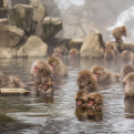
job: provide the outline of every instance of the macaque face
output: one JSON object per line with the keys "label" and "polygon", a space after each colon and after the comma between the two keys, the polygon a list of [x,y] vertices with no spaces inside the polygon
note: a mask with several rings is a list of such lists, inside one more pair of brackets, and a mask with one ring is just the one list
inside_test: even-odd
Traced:
{"label": "macaque face", "polygon": [[103,101],[103,98],[101,94],[97,92],[93,92],[93,93],[88,94],[88,98],[87,103],[88,108],[90,108],[94,110],[98,110],[96,111],[101,110]]}
{"label": "macaque face", "polygon": [[105,80],[106,76],[106,69],[105,71],[104,67],[100,66],[94,66],[92,69],[92,71],[95,77],[98,82],[103,82]]}
{"label": "macaque face", "polygon": [[134,73],[129,73],[123,80],[124,83],[125,81],[125,86],[124,90],[125,96],[134,96]]}
{"label": "macaque face", "polygon": [[42,88],[43,92],[45,92],[51,88],[52,89],[54,85],[54,83],[51,78],[44,78],[42,81]]}
{"label": "macaque face", "polygon": [[74,58],[78,57],[79,53],[80,52],[76,49],[75,48],[71,49],[69,53],[70,57],[70,58]]}
{"label": "macaque face", "polygon": [[121,32],[122,30],[122,35],[127,36],[127,31],[125,26],[120,27],[122,28]]}
{"label": "macaque face", "polygon": [[105,50],[104,59],[107,60],[114,60],[114,52],[111,50],[107,50],[106,52]]}
{"label": "macaque face", "polygon": [[76,104],[77,106],[81,106],[85,103],[87,102],[87,94],[88,94],[86,90],[80,90],[76,93],[75,98]]}
{"label": "macaque face", "polygon": [[77,83],[80,89],[86,89],[86,87],[90,86],[92,83],[96,81],[93,75],[90,71],[86,70],[84,70],[80,72],[77,80]]}

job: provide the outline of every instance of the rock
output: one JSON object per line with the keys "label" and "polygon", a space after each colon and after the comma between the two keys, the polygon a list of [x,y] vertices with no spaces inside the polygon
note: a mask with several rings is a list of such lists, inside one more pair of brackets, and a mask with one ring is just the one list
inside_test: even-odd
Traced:
{"label": "rock", "polygon": [[8,12],[6,8],[0,8],[0,18],[8,18]]}
{"label": "rock", "polygon": [[81,55],[81,57],[86,58],[91,58],[89,59],[96,58],[102,58],[104,55],[104,44],[103,39],[101,33],[94,31],[93,31],[88,35],[86,36],[83,43],[80,51]]}
{"label": "rock", "polygon": [[59,32],[62,28],[62,23],[63,23],[62,19],[50,17],[45,17],[43,21],[43,39],[46,40],[51,38],[49,37],[54,37],[55,34]]}
{"label": "rock", "polygon": [[47,48],[48,48],[47,44],[42,41],[39,37],[35,36],[30,36],[27,40],[27,42],[23,45],[25,46],[20,47],[18,51],[17,52],[17,57],[43,57],[47,55]]}
{"label": "rock", "polygon": [[0,19],[0,24],[9,24],[9,23],[8,19]]}
{"label": "rock", "polygon": [[85,41],[82,39],[71,39],[69,43],[70,50],[72,48],[76,48],[80,49],[82,45],[82,43]]}
{"label": "rock", "polygon": [[15,49],[7,48],[0,48],[0,58],[9,58],[7,59],[12,58],[14,57],[16,52]]}
{"label": "rock", "polygon": [[31,4],[33,8],[33,20],[39,23],[40,23],[47,14],[45,9],[40,0],[35,0],[31,1]]}
{"label": "rock", "polygon": [[17,46],[19,42],[20,42],[24,35],[24,32],[20,29],[15,26],[9,25],[2,25],[1,23],[0,28],[0,47],[13,47]]}
{"label": "rock", "polygon": [[10,117],[4,114],[0,113],[0,123],[5,122],[11,122],[15,120]]}
{"label": "rock", "polygon": [[10,15],[10,23],[14,25],[18,25],[17,26],[25,31],[30,31],[31,24],[32,20],[33,13],[33,9],[31,5],[19,4],[16,5],[12,8],[14,9],[11,9],[9,13]]}

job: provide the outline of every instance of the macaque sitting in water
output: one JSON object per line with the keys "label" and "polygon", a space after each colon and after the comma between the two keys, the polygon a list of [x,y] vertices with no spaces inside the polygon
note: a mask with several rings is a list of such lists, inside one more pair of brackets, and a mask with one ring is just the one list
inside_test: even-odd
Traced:
{"label": "macaque sitting in water", "polygon": [[121,53],[121,57],[124,62],[128,62],[133,63],[134,59],[133,60],[134,56],[133,52],[126,50]]}
{"label": "macaque sitting in water", "polygon": [[92,68],[92,72],[96,78],[97,82],[106,84],[110,84],[116,82],[120,82],[121,81],[121,77],[120,74],[114,73],[108,71],[102,66],[95,66]]}
{"label": "macaque sitting in water", "polygon": [[126,96],[130,96],[130,97],[134,96],[134,71],[133,73],[129,73],[123,80],[123,82],[127,83],[125,85],[124,91],[125,95]]}
{"label": "macaque sitting in water", "polygon": [[69,52],[69,59],[72,60],[78,60],[80,57],[79,50],[76,48],[72,48]]}
{"label": "macaque sitting in water", "polygon": [[79,90],[84,89],[88,92],[95,92],[93,91],[97,90],[97,82],[93,74],[91,74],[93,73],[87,70],[84,70],[80,72],[79,73],[77,81],[77,85],[79,86]]}
{"label": "macaque sitting in water", "polygon": [[47,61],[50,66],[51,66],[53,70],[54,78],[59,78],[67,76],[68,70],[66,66],[66,65],[63,64],[63,63],[59,58],[55,57],[51,57],[47,59],[49,60]]}
{"label": "macaque sitting in water", "polygon": [[114,29],[112,33],[114,37],[116,42],[121,43],[123,43],[122,36],[127,36],[127,30],[126,26],[120,26],[122,27],[118,27]]}
{"label": "macaque sitting in water", "polygon": [[87,102],[87,98],[88,92],[85,90],[78,90],[75,96],[76,106],[81,106],[83,109],[85,107]]}
{"label": "macaque sitting in water", "polygon": [[53,52],[52,56],[55,57],[57,57],[61,59],[63,58],[63,49],[59,48],[61,47],[56,47],[53,51]]}
{"label": "macaque sitting in water", "polygon": [[42,80],[42,78],[49,77],[53,77],[53,72],[51,66],[48,66],[50,65],[44,62],[45,61],[38,60],[36,61],[32,64],[31,70],[31,74],[34,81],[34,83],[29,83],[30,86],[30,84],[37,85],[41,84]]}
{"label": "macaque sitting in water", "polygon": [[41,94],[48,94],[53,93],[54,89],[53,90],[54,83],[51,77],[45,77],[47,78],[43,78],[42,83],[41,85],[37,86],[37,92]]}
{"label": "macaque sitting in water", "polygon": [[97,92],[92,92],[94,93],[90,93],[88,94],[87,107],[90,108],[95,111],[98,111],[102,109],[103,98],[101,94]]}
{"label": "macaque sitting in water", "polygon": [[125,65],[122,69],[121,72],[122,79],[127,75],[132,72],[134,72],[134,66],[130,64]]}

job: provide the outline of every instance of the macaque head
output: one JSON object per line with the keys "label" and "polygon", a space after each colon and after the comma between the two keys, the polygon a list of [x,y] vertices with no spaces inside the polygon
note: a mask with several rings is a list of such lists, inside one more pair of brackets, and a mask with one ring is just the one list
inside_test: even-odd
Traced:
{"label": "macaque head", "polygon": [[125,82],[125,85],[124,92],[126,96],[134,96],[134,72],[130,73],[123,79],[123,82]]}
{"label": "macaque head", "polygon": [[31,70],[31,74],[35,76],[40,75],[43,77],[44,77],[48,76],[52,74],[52,70],[50,66],[46,63],[44,61],[38,60],[39,61],[35,61],[32,66]]}
{"label": "macaque head", "polygon": [[57,57],[61,59],[62,59],[63,55],[63,49],[59,48],[61,47],[56,47],[53,51],[53,56]]}
{"label": "macaque head", "polygon": [[127,36],[127,30],[126,26],[122,26],[120,27],[122,35]]}
{"label": "macaque head", "polygon": [[103,101],[103,98],[101,94],[97,92],[93,92],[93,93],[88,94],[87,107],[92,109],[96,111],[97,111],[101,110]]}
{"label": "macaque head", "polygon": [[107,75],[107,73],[106,69],[102,66],[94,66],[92,69],[92,73],[93,73],[95,77],[98,82],[103,82],[105,79]]}
{"label": "macaque head", "polygon": [[107,60],[114,60],[114,51],[110,50],[105,50],[104,59]]}
{"label": "macaque head", "polygon": [[130,64],[126,64],[128,65],[125,65],[121,71],[122,78],[123,78],[128,74],[132,72],[134,72],[134,66]]}
{"label": "macaque head", "polygon": [[110,42],[108,42],[107,44],[106,42],[105,48],[105,52],[110,51],[108,50],[114,51],[114,44]]}
{"label": "macaque head", "polygon": [[43,78],[42,83],[42,91],[45,92],[49,89],[51,88],[52,89],[54,85],[54,83],[51,77],[45,77],[47,78]]}
{"label": "macaque head", "polygon": [[16,88],[23,87],[23,88],[27,86],[24,84],[19,76],[10,76],[9,80],[9,84],[8,87],[12,88]]}
{"label": "macaque head", "polygon": [[69,53],[70,58],[77,58],[79,56],[79,52],[78,49],[74,48],[72,48]]}
{"label": "macaque head", "polygon": [[54,71],[58,66],[59,68],[60,63],[61,65],[61,60],[59,58],[55,57],[51,56],[53,57],[48,58],[48,63],[52,68]]}
{"label": "macaque head", "polygon": [[92,84],[96,84],[96,80],[92,73],[93,72],[91,72],[88,70],[84,70],[80,72],[79,71],[79,75],[77,81],[77,85],[78,85],[80,89],[85,89],[86,87],[91,85]]}
{"label": "macaque head", "polygon": [[83,104],[87,102],[87,98],[88,92],[85,90],[78,90],[75,96],[76,105],[78,106],[82,106]]}

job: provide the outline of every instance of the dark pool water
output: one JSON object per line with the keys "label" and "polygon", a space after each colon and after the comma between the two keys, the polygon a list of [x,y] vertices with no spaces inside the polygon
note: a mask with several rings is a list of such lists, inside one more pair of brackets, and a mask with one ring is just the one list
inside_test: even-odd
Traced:
{"label": "dark pool water", "polygon": [[[78,89],[76,82],[77,77],[79,71],[86,69],[90,70],[93,65],[104,65],[107,69],[112,71],[119,72],[124,65],[125,64],[120,62],[114,63],[107,63],[102,60],[89,60],[83,59],[76,65],[72,63],[65,62],[69,69],[68,77],[61,80],[55,87],[55,91],[54,95],[44,96],[36,96],[33,91],[30,96],[8,96],[0,98],[0,113],[4,113],[9,116],[16,120],[8,125],[10,123],[5,123],[3,126],[7,128],[2,129],[3,125],[0,122],[0,134],[78,134],[76,133],[83,134],[85,133],[89,134],[100,133],[98,134],[107,133],[127,133],[131,134],[134,133],[134,99],[129,98],[125,98],[123,91],[123,88],[121,84],[115,84],[111,85],[99,86],[99,92],[101,92],[104,98],[103,110],[103,114],[92,116],[94,117],[89,117],[88,114],[83,112],[80,116],[76,114],[76,110],[74,98],[75,94]],[[4,72],[8,75],[19,75],[25,83],[30,80],[30,71],[31,65],[33,61],[38,59],[11,59],[9,60],[0,60],[0,70]],[[21,123],[21,127],[16,126],[16,121]],[[27,124],[31,124],[28,127]]]}

